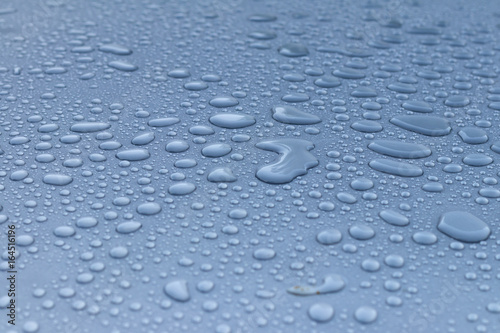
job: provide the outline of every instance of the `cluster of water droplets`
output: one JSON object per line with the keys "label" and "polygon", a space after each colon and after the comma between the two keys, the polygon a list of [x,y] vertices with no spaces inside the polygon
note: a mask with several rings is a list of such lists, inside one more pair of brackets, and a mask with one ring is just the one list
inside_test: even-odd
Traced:
{"label": "cluster of water droplets", "polygon": [[[64,5],[50,4],[46,16],[34,23],[40,37],[24,36],[20,24],[35,12],[25,4],[0,5],[0,22],[13,28],[0,37],[5,54],[0,56],[0,194],[0,226],[16,224],[20,286],[19,319],[22,332],[259,332],[311,331],[384,332],[399,326],[402,332],[460,332],[465,331],[496,332],[500,326],[498,231],[500,206],[499,135],[500,90],[498,80],[497,17],[488,9],[463,2],[463,6],[488,18],[467,26],[468,13],[428,1],[401,3],[395,11],[384,2],[326,3],[313,7],[302,3],[260,2],[169,4],[159,1],[124,1],[93,3],[66,1]],[[7,271],[7,253],[3,253],[0,270]],[[9,299],[1,294],[0,307],[5,308]]]}

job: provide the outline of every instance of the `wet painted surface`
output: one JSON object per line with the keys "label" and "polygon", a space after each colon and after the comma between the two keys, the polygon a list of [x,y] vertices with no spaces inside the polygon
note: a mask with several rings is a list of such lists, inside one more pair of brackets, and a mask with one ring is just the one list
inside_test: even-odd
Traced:
{"label": "wet painted surface", "polygon": [[[6,244],[7,225],[16,225],[18,283],[16,327],[9,326],[6,319],[7,293],[0,294],[0,332],[98,333],[103,332],[394,332],[500,332],[500,260],[498,235],[500,222],[500,85],[498,81],[500,3],[493,1],[203,1],[148,1],[4,0],[0,4],[0,242]],[[1,250],[0,272],[8,274],[6,245]]]}

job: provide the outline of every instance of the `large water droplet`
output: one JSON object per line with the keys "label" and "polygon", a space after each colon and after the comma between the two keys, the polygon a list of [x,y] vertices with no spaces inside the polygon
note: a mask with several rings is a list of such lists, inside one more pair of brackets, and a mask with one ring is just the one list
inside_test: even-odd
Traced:
{"label": "large water droplet", "polygon": [[255,175],[262,181],[273,184],[281,184],[290,182],[298,176],[306,174],[307,170],[318,165],[319,161],[309,151],[314,148],[314,144],[309,141],[297,139],[280,139],[276,140],[263,141],[255,145],[261,149],[275,152],[280,154],[278,160],[270,165],[260,168]]}
{"label": "large water droplet", "polygon": [[445,234],[460,241],[473,243],[482,241],[487,239],[491,233],[491,230],[485,222],[473,215],[467,212],[461,211],[451,211],[443,214],[440,219],[438,225],[438,229]]}

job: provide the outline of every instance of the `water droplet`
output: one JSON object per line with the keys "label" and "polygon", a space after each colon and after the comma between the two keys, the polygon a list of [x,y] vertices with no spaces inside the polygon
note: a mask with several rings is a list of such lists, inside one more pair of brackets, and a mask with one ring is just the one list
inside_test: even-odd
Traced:
{"label": "water droplet", "polygon": [[351,128],[364,133],[375,133],[379,132],[383,130],[383,128],[381,124],[375,121],[369,120],[360,120],[362,121],[357,121],[352,124]]}
{"label": "water droplet", "polygon": [[112,258],[117,259],[122,259],[128,256],[129,252],[126,247],[120,246],[119,246],[112,248],[109,252],[109,254]]}
{"label": "water droplet", "polygon": [[149,158],[150,154],[148,150],[144,149],[129,149],[127,150],[121,151],[116,154],[116,157],[121,160],[132,161],[141,161]]}
{"label": "water droplet", "polygon": [[389,224],[396,226],[406,226],[410,223],[409,219],[405,216],[393,210],[384,210],[379,213],[379,215],[383,220]]}
{"label": "water droplet", "polygon": [[479,144],[486,143],[489,139],[485,131],[479,128],[471,127],[466,127],[461,129],[458,133],[458,134],[465,143],[472,144]]}
{"label": "water droplet", "polygon": [[238,178],[233,174],[232,170],[226,167],[221,167],[223,168],[219,168],[215,169],[208,174],[207,179],[212,182],[235,182]]}
{"label": "water droplet", "polygon": [[124,46],[117,44],[104,44],[99,47],[99,51],[107,53],[109,53],[117,55],[121,55],[123,56],[132,54],[132,50]]}
{"label": "water droplet", "polygon": [[80,122],[82,123],[77,123],[71,126],[71,131],[79,133],[91,133],[105,130],[111,127],[111,125],[107,123],[97,122]]}
{"label": "water droplet", "polygon": [[116,228],[116,231],[123,234],[127,234],[132,233],[138,230],[142,227],[142,224],[139,222],[133,221],[129,221],[127,222],[123,222],[119,224]]}
{"label": "water droplet", "polygon": [[138,68],[137,66],[125,61],[116,60],[108,63],[109,68],[110,67],[121,71],[130,72],[136,71]]}
{"label": "water droplet", "polygon": [[373,188],[374,184],[370,179],[364,178],[356,178],[358,179],[354,179],[350,184],[351,188],[358,191],[365,191],[369,189]]}
{"label": "water droplet", "polygon": [[468,97],[455,95],[453,96],[451,96],[444,101],[445,105],[451,107],[455,108],[462,107],[466,106],[470,104],[470,101]]}
{"label": "water droplet", "polygon": [[186,302],[190,300],[190,293],[188,287],[187,281],[183,280],[178,280],[167,283],[165,286],[164,289],[165,294],[174,300],[181,302]]}
{"label": "water droplet", "polygon": [[89,228],[94,227],[98,224],[98,220],[96,218],[89,216],[85,216],[87,217],[82,217],[77,220],[76,222],[76,226],[80,228]]}
{"label": "water droplet", "polygon": [[221,113],[213,116],[208,119],[214,125],[219,127],[231,129],[235,129],[247,127],[253,125],[256,121],[254,117],[249,115],[232,113]]}
{"label": "water droplet", "polygon": [[403,108],[409,111],[424,113],[429,113],[433,112],[433,110],[431,106],[427,103],[422,101],[407,101],[409,102],[404,102],[402,105]]}
{"label": "water droplet", "polygon": [[166,151],[172,153],[179,153],[184,152],[188,150],[190,146],[189,145],[186,141],[180,140],[176,140],[169,142],[166,146]]}
{"label": "water droplet", "polygon": [[332,245],[338,243],[342,240],[342,233],[337,229],[330,229],[322,231],[321,232],[317,234],[316,239],[320,244],[327,245]]}
{"label": "water droplet", "polygon": [[493,159],[490,157],[486,155],[480,154],[469,154],[463,158],[463,162],[467,165],[475,167],[480,167],[488,165],[492,163],[493,163]]}
{"label": "water droplet", "polygon": [[396,141],[386,140],[375,140],[367,146],[367,147],[376,152],[384,155],[393,157],[397,158],[414,159],[427,157],[431,155],[431,151],[430,148],[420,144],[409,143]]}
{"label": "water droplet", "polygon": [[399,162],[386,159],[376,159],[369,162],[369,166],[375,170],[397,176],[406,177],[417,177],[423,175],[423,170],[420,168],[414,165],[402,162]]}
{"label": "water droplet", "polygon": [[420,231],[422,232],[417,232],[413,234],[412,238],[415,242],[416,243],[422,245],[431,245],[436,243],[438,239],[437,240],[437,236],[433,233],[428,231]]}
{"label": "water droplet", "polygon": [[364,324],[370,324],[374,322],[377,319],[378,315],[377,311],[373,308],[369,306],[362,306],[358,308],[357,308],[354,314],[354,317],[359,323]]}
{"label": "water droplet", "polygon": [[404,129],[428,136],[443,136],[448,134],[451,132],[451,128],[447,120],[441,118],[430,116],[398,116],[390,119],[390,122]]}
{"label": "water droplet", "polygon": [[210,100],[209,104],[215,107],[220,108],[225,108],[235,106],[239,104],[238,100],[232,97],[228,96],[220,96],[214,98]]}
{"label": "water droplet", "polygon": [[145,133],[138,135],[131,140],[131,143],[135,145],[145,145],[151,143],[155,138],[155,134],[152,132],[148,132],[146,133]]}
{"label": "water droplet", "polygon": [[179,120],[181,119],[174,117],[167,117],[163,118],[151,119],[152,120],[148,121],[148,125],[152,127],[165,127],[173,125],[181,121]]}
{"label": "water droplet", "polygon": [[141,204],[137,207],[137,211],[139,214],[146,215],[155,215],[161,212],[162,208],[161,207],[158,203],[150,202]]}
{"label": "water droplet", "polygon": [[306,286],[295,286],[287,290],[290,294],[301,296],[307,296],[324,294],[333,293],[341,291],[345,287],[346,283],[344,278],[340,275],[336,274],[332,274],[325,277],[322,284],[316,287]]}
{"label": "water droplet", "polygon": [[317,166],[319,162],[309,151],[313,149],[314,145],[309,141],[297,139],[280,139],[276,140],[263,141],[256,144],[256,147],[265,150],[275,152],[280,154],[278,160],[270,165],[260,168],[255,175],[262,181],[272,184],[281,184],[290,182],[298,176],[306,174],[308,169]]}
{"label": "water droplet", "polygon": [[286,124],[303,125],[308,125],[315,124],[321,122],[320,118],[316,116],[300,110],[294,107],[290,106],[277,106],[272,108],[272,115],[273,119]]}
{"label": "water droplet", "polygon": [[70,176],[61,174],[48,174],[43,177],[43,182],[49,185],[64,186],[70,184],[73,180],[74,179]]}
{"label": "water droplet", "polygon": [[224,156],[230,153],[232,150],[231,146],[227,144],[221,143],[215,143],[217,144],[212,144],[207,146],[203,148],[201,152],[203,156],[211,158],[215,158]]}
{"label": "water droplet", "polygon": [[491,233],[489,226],[483,221],[470,213],[462,211],[450,211],[442,215],[438,224],[438,230],[451,237],[460,241],[474,243],[482,241],[487,239]]}
{"label": "water droplet", "polygon": [[349,228],[349,234],[354,238],[358,240],[367,240],[373,238],[375,235],[375,231],[370,227],[366,225],[362,225],[358,224],[359,225],[354,225]]}
{"label": "water droplet", "polygon": [[308,314],[311,319],[317,322],[324,323],[329,321],[333,318],[334,314],[334,310],[332,306],[326,303],[316,303],[312,305],[311,305],[308,311]]}
{"label": "water droplet", "polygon": [[268,260],[272,259],[276,256],[276,252],[272,249],[266,248],[261,248],[254,251],[253,256],[255,259],[262,260]]}
{"label": "water droplet", "polygon": [[283,45],[278,48],[278,52],[282,55],[288,57],[301,57],[309,55],[309,51],[305,45],[297,43],[289,43]]}
{"label": "water droplet", "polygon": [[173,185],[169,187],[168,192],[172,195],[180,196],[184,195],[188,195],[196,190],[196,186],[194,184],[186,182],[182,182]]}

